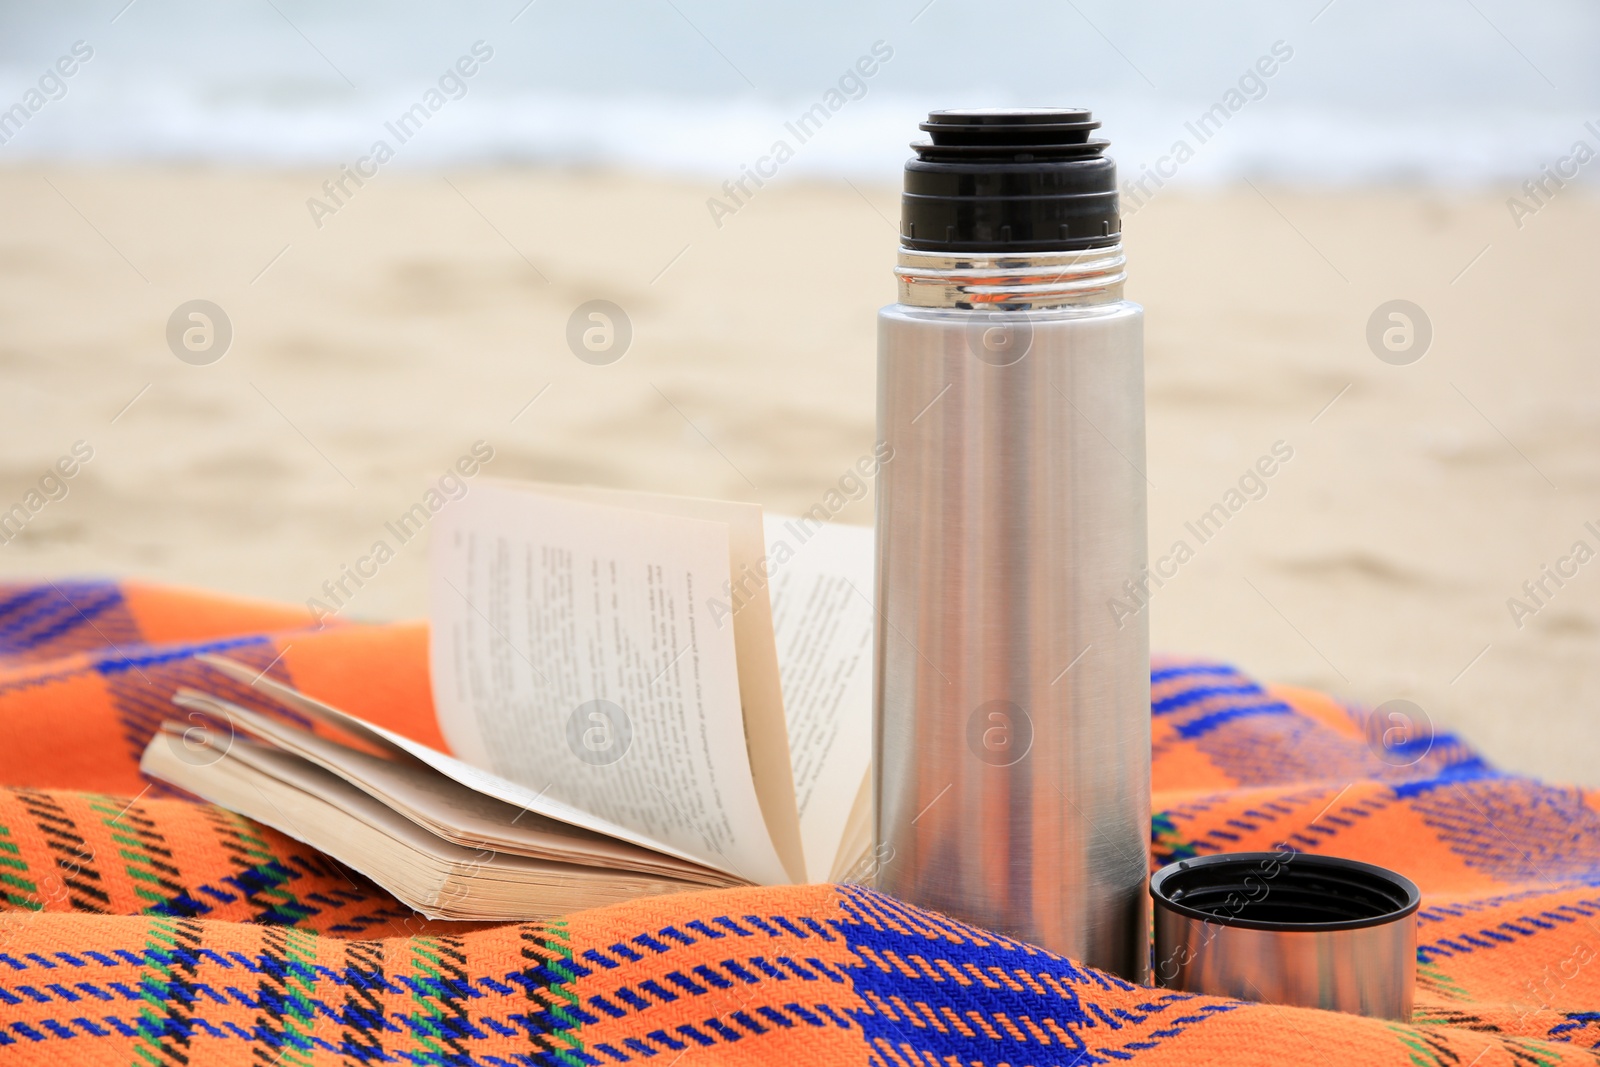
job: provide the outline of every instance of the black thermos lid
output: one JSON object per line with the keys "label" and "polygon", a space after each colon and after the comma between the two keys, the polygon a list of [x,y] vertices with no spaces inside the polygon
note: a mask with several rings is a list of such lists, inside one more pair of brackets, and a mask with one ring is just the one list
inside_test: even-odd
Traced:
{"label": "black thermos lid", "polygon": [[931,140],[911,145],[918,155],[906,163],[902,211],[902,244],[909,249],[934,252],[1039,252],[1073,250],[1116,244],[1121,239],[1115,163],[1103,153],[1109,142],[1089,136],[1100,124],[1084,109],[1019,108],[935,110],[921,126]]}

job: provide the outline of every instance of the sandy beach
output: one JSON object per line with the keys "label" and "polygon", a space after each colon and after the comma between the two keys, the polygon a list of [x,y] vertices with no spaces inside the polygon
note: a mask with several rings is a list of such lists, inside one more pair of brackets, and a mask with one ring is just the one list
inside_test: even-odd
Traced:
{"label": "sandy beach", "polygon": [[[0,231],[1,511],[20,501],[78,441],[93,454],[0,553],[0,575],[16,580],[77,573],[136,576],[303,603],[359,556],[477,441],[494,449],[486,476],[585,482],[750,500],[790,513],[813,506],[873,445],[875,308],[893,299],[896,191],[841,184],[773,184],[717,225],[705,205],[715,183],[604,172],[501,169],[382,173],[317,224],[305,205],[331,173],[141,167],[0,169],[8,222]],[[1356,702],[1409,699],[1506,768],[1599,786],[1600,565],[1573,548],[1600,552],[1600,374],[1590,321],[1600,196],[1570,187],[1517,228],[1500,193],[1400,189],[1335,192],[1244,186],[1211,192],[1164,191],[1126,221],[1131,297],[1146,305],[1151,559],[1183,540],[1193,549],[1148,605],[1157,650],[1227,659],[1264,678],[1323,688]],[[385,619],[424,613],[426,545],[412,539],[347,605],[348,618]],[[199,297],[222,306],[234,332],[227,355],[206,366],[179,361],[164,336],[174,308]],[[589,299],[614,301],[632,321],[631,347],[612,365],[585,364],[566,346],[568,316]],[[1365,340],[1369,315],[1393,298],[1419,304],[1433,328],[1427,355],[1405,366],[1380,362]],[[1189,528],[1276,447],[1292,454],[1203,540]],[[871,497],[849,503],[837,520],[870,523]]]}

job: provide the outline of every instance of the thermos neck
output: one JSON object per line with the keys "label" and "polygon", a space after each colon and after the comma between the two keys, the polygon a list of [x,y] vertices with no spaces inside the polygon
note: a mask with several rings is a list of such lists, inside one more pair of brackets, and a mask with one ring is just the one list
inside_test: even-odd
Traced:
{"label": "thermos neck", "polygon": [[923,251],[901,246],[896,267],[900,303],[916,307],[939,308],[1026,310],[1119,302],[1123,297],[1125,258],[1120,242],[1105,246],[1074,250],[1024,253],[960,253]]}

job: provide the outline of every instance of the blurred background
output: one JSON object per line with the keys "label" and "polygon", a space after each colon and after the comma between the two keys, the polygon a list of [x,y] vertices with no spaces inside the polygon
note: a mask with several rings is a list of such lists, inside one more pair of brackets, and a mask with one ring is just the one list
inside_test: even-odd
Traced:
{"label": "blurred background", "polygon": [[[1600,8],[1571,2],[1068,3],[592,1],[419,4],[114,0],[0,8],[0,513],[21,503],[25,518],[0,529],[0,577],[106,574],[187,583],[298,603],[317,597],[478,441],[494,449],[485,473],[745,499],[788,513],[812,507],[873,445],[875,308],[892,301],[899,170],[929,108],[988,105],[1090,106],[1123,171],[1130,296],[1146,305],[1152,559],[1185,538],[1196,551],[1150,598],[1153,644],[1373,705],[1406,699],[1508,768],[1600,786],[1600,362],[1593,323],[1600,232]],[[345,618],[384,619],[424,613],[426,546],[414,539],[340,607]],[[1277,445],[1293,457],[1203,545],[1186,529]],[[568,343],[575,312],[594,299],[613,303],[627,326],[605,361]],[[869,524],[870,496],[837,517]]]}

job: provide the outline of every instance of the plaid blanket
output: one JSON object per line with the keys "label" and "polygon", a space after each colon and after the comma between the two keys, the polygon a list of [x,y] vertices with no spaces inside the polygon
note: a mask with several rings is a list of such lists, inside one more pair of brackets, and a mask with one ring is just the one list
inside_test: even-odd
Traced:
{"label": "plaid blanket", "polygon": [[1034,1064],[1303,1062],[1468,1065],[1592,1062],[1600,1031],[1600,795],[1494,772],[1460,742],[1441,734],[1401,759],[1369,742],[1369,714],[1314,692],[1260,684],[1222,664],[1162,660],[1152,668],[1154,775],[1151,866],[1211,852],[1282,847],[1361,858],[1404,872],[1420,885],[1417,1012],[1411,1025],[1136,988],[1061,957],[855,887],[822,885],[696,893],[577,913],[549,923],[478,925],[427,922],[351,871],[265,827],[171,793],[139,776],[136,761],[180,684],[207,688],[260,708],[252,694],[193,661],[199,651],[223,651],[300,688],[429,743],[442,744],[432,719],[422,624],[310,628],[303,610],[145,585],[63,581],[0,587],[0,911],[0,1062],[161,1065],[458,1064],[576,1065],[710,1063]]}

